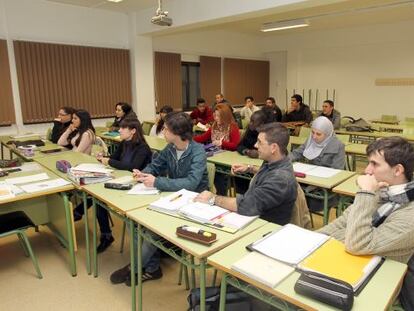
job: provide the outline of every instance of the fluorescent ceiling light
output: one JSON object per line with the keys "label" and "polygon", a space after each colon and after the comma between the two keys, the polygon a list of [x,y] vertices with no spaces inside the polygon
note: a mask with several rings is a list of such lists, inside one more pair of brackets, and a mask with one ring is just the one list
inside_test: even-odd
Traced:
{"label": "fluorescent ceiling light", "polygon": [[117,3],[122,1],[124,0],[105,0],[108,2],[112,2]]}
{"label": "fluorescent ceiling light", "polygon": [[294,20],[290,20],[278,22],[274,22],[268,23],[263,24],[261,31],[263,32],[267,32],[279,30],[289,29],[296,28],[305,27],[310,25],[309,21],[302,19],[298,19]]}

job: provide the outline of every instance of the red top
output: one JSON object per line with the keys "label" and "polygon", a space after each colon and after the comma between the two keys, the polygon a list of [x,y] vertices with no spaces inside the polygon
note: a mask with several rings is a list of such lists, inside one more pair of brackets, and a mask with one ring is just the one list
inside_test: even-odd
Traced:
{"label": "red top", "polygon": [[[229,140],[224,140],[223,139],[221,148],[225,150],[235,151],[240,141],[240,132],[238,127],[236,123],[232,123],[230,127]],[[194,141],[201,143],[204,143],[210,140],[211,140],[211,135],[212,127],[210,127],[206,132],[200,135],[198,135],[194,137]]]}
{"label": "red top", "polygon": [[213,112],[211,108],[207,106],[206,106],[204,111],[202,114],[198,108],[196,108],[191,112],[190,117],[198,122],[195,123],[201,122],[199,123],[206,124],[211,123],[213,120]]}

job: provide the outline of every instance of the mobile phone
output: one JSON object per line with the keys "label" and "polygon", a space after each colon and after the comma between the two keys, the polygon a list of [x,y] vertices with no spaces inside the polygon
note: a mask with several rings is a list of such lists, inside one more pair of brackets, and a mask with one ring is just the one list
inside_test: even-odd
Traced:
{"label": "mobile phone", "polygon": [[58,152],[62,151],[62,149],[60,148],[54,148],[56,149],[43,150],[39,151],[46,154]]}

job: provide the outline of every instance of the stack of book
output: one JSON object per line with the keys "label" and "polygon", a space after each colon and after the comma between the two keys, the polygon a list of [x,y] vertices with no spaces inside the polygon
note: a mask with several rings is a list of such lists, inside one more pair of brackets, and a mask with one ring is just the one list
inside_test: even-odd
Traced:
{"label": "stack of book", "polygon": [[104,165],[100,164],[90,163],[85,163],[71,168],[68,172],[68,176],[71,180],[80,185],[85,185],[104,182],[113,179],[111,172],[113,171],[111,169],[107,169]]}

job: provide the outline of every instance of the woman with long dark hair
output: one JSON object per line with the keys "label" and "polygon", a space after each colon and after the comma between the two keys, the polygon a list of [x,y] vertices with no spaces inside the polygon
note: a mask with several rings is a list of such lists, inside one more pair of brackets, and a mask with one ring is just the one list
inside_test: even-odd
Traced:
{"label": "woman with long dark hair", "polygon": [[163,132],[165,120],[165,116],[169,113],[173,112],[173,108],[167,105],[166,105],[162,107],[159,112],[159,117],[155,124],[152,127],[150,132],[150,136],[157,136],[161,138],[164,138],[164,134]]}
{"label": "woman with long dark hair", "polygon": [[114,121],[109,130],[112,131],[118,131],[120,127],[120,123],[126,118],[137,119],[137,116],[133,110],[130,104],[124,102],[120,102],[116,104],[115,109],[115,116],[116,114]]}
{"label": "woman with long dark hair", "polygon": [[[127,170],[131,171],[134,169],[143,170],[151,161],[152,153],[144,138],[142,128],[139,121],[135,119],[126,119],[121,122],[119,131],[120,133],[121,142],[116,152],[109,157],[104,157],[101,155],[97,155],[97,159],[103,164],[108,165],[120,170]],[[100,239],[100,243],[97,247],[97,252],[100,253],[106,250],[114,241],[109,221],[108,211],[104,208],[97,206],[97,218],[101,234]],[[81,219],[84,213],[83,204],[79,204],[74,211],[74,220],[77,221]],[[92,200],[87,200],[88,207],[92,204]]]}
{"label": "woman with long dark hair", "polygon": [[73,113],[72,117],[72,121],[70,125],[66,130],[61,136],[58,141],[58,145],[63,146],[71,145],[73,151],[87,154],[91,155],[92,146],[95,140],[95,130],[92,124],[91,118],[89,112],[85,110],[78,110]]}

